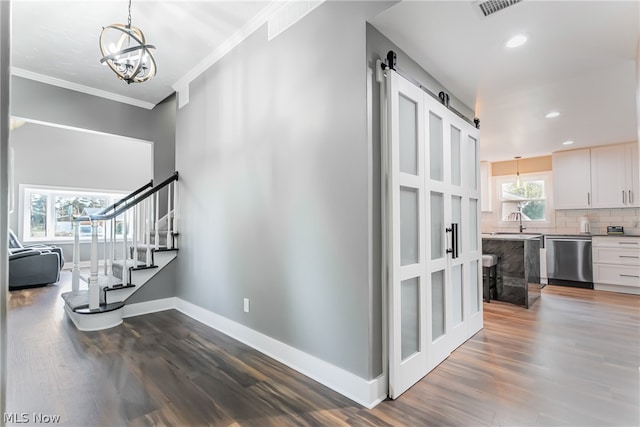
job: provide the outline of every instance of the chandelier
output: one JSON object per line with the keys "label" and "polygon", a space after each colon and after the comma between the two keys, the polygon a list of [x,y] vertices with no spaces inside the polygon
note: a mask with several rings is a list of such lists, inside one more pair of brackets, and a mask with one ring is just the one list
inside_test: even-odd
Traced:
{"label": "chandelier", "polygon": [[100,60],[101,64],[106,64],[115,72],[119,79],[125,80],[128,84],[144,82],[155,76],[156,72],[156,63],[151,51],[155,51],[155,46],[146,43],[144,35],[140,29],[131,25],[131,0],[129,0],[128,19],[128,24],[114,24],[104,27],[100,35],[100,49],[103,56]]}

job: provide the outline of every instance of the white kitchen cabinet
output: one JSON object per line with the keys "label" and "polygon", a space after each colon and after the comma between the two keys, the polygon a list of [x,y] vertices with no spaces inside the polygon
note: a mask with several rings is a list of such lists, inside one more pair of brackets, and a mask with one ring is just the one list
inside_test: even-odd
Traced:
{"label": "white kitchen cabinet", "polygon": [[639,164],[640,162],[637,143],[626,144],[626,153],[625,157],[626,163],[628,195],[628,206],[633,207],[640,207],[640,169]]}
{"label": "white kitchen cabinet", "polygon": [[553,153],[552,159],[554,198],[555,209],[617,208],[640,207],[640,198],[638,158],[638,145],[634,143],[629,143],[585,149],[560,152]]}
{"label": "white kitchen cabinet", "polygon": [[556,209],[582,209],[591,207],[591,154],[589,149],[566,151],[553,153],[552,158],[553,187],[554,191],[554,205]]}
{"label": "white kitchen cabinet", "polygon": [[480,171],[481,193],[481,212],[492,212],[492,187],[491,183],[492,173],[492,168],[491,163],[483,160],[480,164]]}
{"label": "white kitchen cabinet", "polygon": [[637,144],[628,144],[599,147],[591,149],[591,171],[592,201],[591,208],[618,208],[639,206],[637,183],[638,169]]}
{"label": "white kitchen cabinet", "polygon": [[601,290],[635,294],[640,295],[640,237],[602,236],[594,236],[592,240],[593,273],[594,289]]}

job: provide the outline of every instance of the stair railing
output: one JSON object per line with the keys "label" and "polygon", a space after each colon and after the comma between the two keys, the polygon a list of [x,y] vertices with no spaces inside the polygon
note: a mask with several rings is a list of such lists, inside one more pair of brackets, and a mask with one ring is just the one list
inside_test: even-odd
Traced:
{"label": "stair railing", "polygon": [[[99,261],[99,226],[102,221],[104,239],[103,243],[104,275],[109,278],[108,286],[112,286],[113,267],[116,256],[116,241],[118,220],[122,221],[122,230],[123,268],[126,269],[127,261],[131,259],[133,267],[138,266],[138,243],[142,242],[146,247],[147,262],[152,259],[152,249],[151,234],[155,236],[154,250],[159,250],[159,240],[160,208],[159,197],[160,191],[167,187],[167,249],[173,249],[175,245],[173,239],[177,235],[178,187],[177,183],[179,176],[177,170],[172,176],[166,179],[156,186],[151,181],[120,200],[95,214],[80,216],[74,216],[74,238],[72,284],[72,291],[78,291],[80,287],[80,223],[89,221],[91,226],[90,274],[87,281],[89,290],[89,310],[98,309],[101,303],[100,298]],[[128,243],[132,241],[133,249],[129,251]],[[126,274],[123,270],[123,281]],[[131,231],[131,240],[128,237]]]}

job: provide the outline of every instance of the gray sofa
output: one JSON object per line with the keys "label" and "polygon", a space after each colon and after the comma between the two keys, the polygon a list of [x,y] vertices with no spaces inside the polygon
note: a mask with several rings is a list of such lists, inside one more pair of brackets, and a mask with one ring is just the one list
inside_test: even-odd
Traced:
{"label": "gray sofa", "polygon": [[9,230],[9,249],[27,249],[46,250],[54,252],[58,254],[60,268],[64,267],[65,260],[63,252],[60,247],[40,244],[23,245],[18,239],[12,230]]}
{"label": "gray sofa", "polygon": [[23,246],[11,230],[9,232],[9,289],[12,290],[30,287],[41,286],[57,282],[60,276],[60,271],[64,263],[64,257],[61,248],[55,246],[37,245]]}
{"label": "gray sofa", "polygon": [[60,263],[58,254],[53,251],[23,248],[9,249],[9,290],[19,289],[28,287],[41,286],[57,282],[60,276]]}

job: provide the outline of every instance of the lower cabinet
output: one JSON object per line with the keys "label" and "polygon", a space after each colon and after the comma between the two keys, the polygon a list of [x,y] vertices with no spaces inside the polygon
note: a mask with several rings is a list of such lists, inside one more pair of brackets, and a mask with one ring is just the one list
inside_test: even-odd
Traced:
{"label": "lower cabinet", "polygon": [[594,283],[594,289],[635,294],[640,295],[640,237],[604,236],[594,236],[592,240],[593,273]]}

